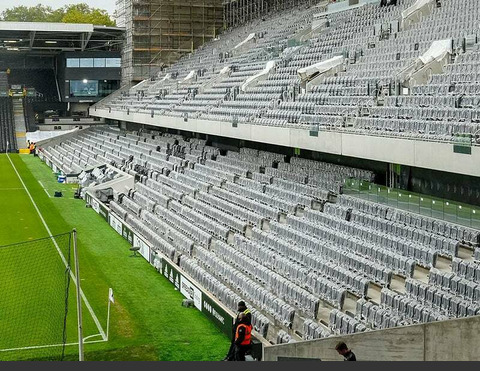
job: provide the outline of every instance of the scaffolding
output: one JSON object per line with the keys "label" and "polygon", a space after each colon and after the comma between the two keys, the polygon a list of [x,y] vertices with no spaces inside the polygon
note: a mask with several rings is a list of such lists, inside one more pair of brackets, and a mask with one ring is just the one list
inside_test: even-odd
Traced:
{"label": "scaffolding", "polygon": [[223,0],[224,24],[225,28],[236,27],[258,18],[263,17],[270,13],[291,9],[296,7],[313,5],[317,1],[311,0]]}
{"label": "scaffolding", "polygon": [[122,78],[125,83],[132,81],[140,81],[156,74],[164,68],[173,64],[184,55],[190,53],[210,40],[216,37],[223,27],[223,13],[222,0],[117,0],[116,20],[118,25],[125,27],[126,31],[122,60]]}
{"label": "scaffolding", "polygon": [[140,81],[155,75],[164,68],[174,64],[184,55],[190,53],[218,35],[223,30],[241,25],[274,12],[282,11],[302,6],[311,6],[319,0],[116,0],[116,10],[115,15],[118,27],[125,27],[125,36],[122,59],[122,77],[123,83]]}

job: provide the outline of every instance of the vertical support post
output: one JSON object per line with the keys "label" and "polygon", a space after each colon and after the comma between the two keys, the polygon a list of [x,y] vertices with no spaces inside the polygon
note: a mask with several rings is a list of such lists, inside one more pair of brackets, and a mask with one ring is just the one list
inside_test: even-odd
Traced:
{"label": "vertical support post", "polygon": [[109,288],[108,302],[107,317],[106,335],[106,339],[108,342],[109,338],[109,332],[110,318],[110,314],[111,304],[113,301],[113,289],[111,288]]}
{"label": "vertical support post", "polygon": [[110,316],[110,312],[111,302],[109,298],[108,302],[107,317],[107,325],[106,334],[107,342],[109,339],[109,332]]}
{"label": "vertical support post", "polygon": [[77,308],[78,330],[79,352],[79,361],[84,361],[84,346],[83,342],[82,311],[81,293],[80,282],[79,262],[78,258],[77,235],[76,229],[73,229],[74,256],[75,264],[76,293],[77,299]]}

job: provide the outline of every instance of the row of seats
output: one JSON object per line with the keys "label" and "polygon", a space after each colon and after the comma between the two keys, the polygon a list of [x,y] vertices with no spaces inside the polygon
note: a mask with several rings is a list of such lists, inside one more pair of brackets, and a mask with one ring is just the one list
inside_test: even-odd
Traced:
{"label": "row of seats", "polygon": [[[421,140],[452,141],[457,134],[473,136],[478,130],[479,113],[474,98],[480,94],[478,80],[479,75],[475,73],[476,50],[464,50],[464,37],[477,34],[478,6],[474,0],[461,0],[456,2],[448,1],[433,10],[424,21],[416,23],[407,30],[399,29],[399,18],[412,1],[399,1],[396,7],[382,7],[372,4],[326,16],[327,24],[319,33],[313,33],[306,44],[290,48],[286,40],[295,38],[297,32],[302,33],[318,11],[314,6],[288,14],[281,12],[260,23],[253,22],[250,31],[243,28],[230,30],[191,55],[168,68],[152,81],[147,80],[119,97],[103,104],[113,109],[163,114],[179,117],[186,113],[195,118],[230,122],[236,121],[269,126],[308,128],[308,124],[315,124],[322,128],[372,135],[380,135]],[[411,95],[394,95],[383,100],[383,107],[377,106],[376,97],[383,86],[394,84],[399,74],[410,66],[438,39],[453,38],[456,58],[445,70],[444,74],[434,75],[427,84],[412,88]],[[319,84],[298,95],[300,80],[297,74],[299,69],[339,55],[347,57],[345,71],[326,78]],[[275,60],[276,66],[262,81],[243,92],[239,89],[243,82],[263,68],[269,60]],[[254,41],[237,50],[231,48],[253,30],[255,34]],[[353,124],[346,128],[340,125],[346,117],[354,117]],[[197,79],[181,81],[193,71],[197,71]],[[466,94],[465,105],[451,105]],[[329,104],[340,100],[344,109],[340,110]],[[358,113],[366,104],[369,108],[363,118]],[[226,67],[231,70],[228,74],[219,74]],[[449,27],[444,27],[445,19],[449,19]],[[276,48],[280,52],[272,54],[271,48]],[[212,68],[205,68],[205,62]]]}
{"label": "row of seats", "polygon": [[[445,247],[432,244],[441,238],[458,244],[473,238],[472,230],[436,220],[432,223],[417,215],[342,195],[331,197],[332,193],[322,187],[308,193],[308,183],[280,178],[281,173],[269,176],[270,182],[252,179],[254,173],[238,173],[238,169],[246,169],[245,163],[258,164],[260,172],[286,162],[283,155],[245,148],[237,152],[228,151],[225,156],[205,142],[156,132],[126,133],[113,128],[97,128],[86,130],[59,144],[38,150],[57,156],[60,163],[72,153],[90,162],[104,158],[122,170],[140,174],[134,188],[115,194],[109,208],[152,244],[154,248],[176,262],[190,275],[233,311],[237,300],[244,299],[255,309],[254,320],[257,330],[275,329],[274,339],[280,329],[287,334],[279,337],[280,341],[291,340],[294,330],[306,338],[361,331],[372,328],[383,328],[472,314],[476,310],[473,303],[478,294],[478,261],[453,257],[452,270],[455,274],[446,287],[435,274],[435,258]],[[406,287],[407,294],[398,294],[395,304],[373,303],[368,297],[372,282],[384,289],[389,288],[395,274],[403,276],[418,286],[421,282],[413,278],[418,263],[432,268],[426,292],[441,288],[443,298],[430,301]],[[289,163],[302,163],[312,177],[329,179],[336,169],[336,165],[290,158]],[[359,309],[353,316],[344,310],[345,304],[353,297],[377,306],[363,318]],[[338,167],[338,171],[350,176],[357,175],[364,180],[369,174],[358,169]],[[325,315],[324,308],[337,310],[331,321]],[[161,159],[163,166],[156,169],[150,167],[153,159]],[[330,328],[321,325],[320,321],[330,322]],[[224,162],[220,158],[233,159]]]}

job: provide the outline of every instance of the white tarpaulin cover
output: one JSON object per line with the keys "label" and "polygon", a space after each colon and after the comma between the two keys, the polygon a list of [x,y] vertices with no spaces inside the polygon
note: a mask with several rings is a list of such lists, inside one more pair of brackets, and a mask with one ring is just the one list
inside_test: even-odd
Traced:
{"label": "white tarpaulin cover", "polygon": [[159,81],[163,81],[167,80],[171,78],[171,73],[168,73]]}
{"label": "white tarpaulin cover", "polygon": [[222,68],[222,70],[218,73],[221,75],[225,74],[229,72],[230,72],[231,68],[231,66],[226,66]]}
{"label": "white tarpaulin cover", "polygon": [[35,143],[40,141],[52,138],[62,135],[70,133],[72,133],[79,130],[78,128],[75,128],[71,130],[64,130],[58,131],[60,130],[50,131],[42,131],[38,130],[34,132],[27,132],[26,134],[25,143],[28,139],[31,142],[35,142]]}
{"label": "white tarpaulin cover", "polygon": [[309,66],[302,68],[300,68],[297,72],[301,79],[304,80],[313,75],[317,73],[321,74],[335,67],[344,63],[344,56],[338,56],[328,60]]}
{"label": "white tarpaulin cover", "polygon": [[402,12],[402,18],[405,19],[407,18],[415,12],[423,7],[429,3],[430,3],[436,0],[417,0],[414,4]]}
{"label": "white tarpaulin cover", "polygon": [[452,52],[452,39],[446,39],[442,40],[434,41],[430,47],[427,52],[418,58],[425,64],[427,64],[435,60],[439,61],[443,59],[447,54]]}
{"label": "white tarpaulin cover", "polygon": [[191,70],[193,71],[190,71],[188,75],[185,77],[183,81],[187,81],[191,79],[196,75],[196,71],[195,70]]}
{"label": "white tarpaulin cover", "polygon": [[236,49],[245,44],[249,41],[253,39],[254,38],[256,34],[254,33],[250,33],[245,40],[244,40],[235,46],[234,49]]}
{"label": "white tarpaulin cover", "polygon": [[259,78],[268,74],[275,66],[275,61],[268,61],[266,65],[264,70],[253,76],[251,76],[242,84],[241,89],[244,93],[245,92],[249,85],[253,82]]}

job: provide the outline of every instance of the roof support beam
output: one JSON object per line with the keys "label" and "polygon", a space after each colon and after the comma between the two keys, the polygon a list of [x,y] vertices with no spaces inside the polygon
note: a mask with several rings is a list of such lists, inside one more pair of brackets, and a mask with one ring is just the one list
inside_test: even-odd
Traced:
{"label": "roof support beam", "polygon": [[88,44],[93,33],[89,32],[90,33],[82,33],[81,38],[81,50],[84,52]]}
{"label": "roof support beam", "polygon": [[35,39],[36,31],[31,31],[30,34],[30,41],[29,43],[30,51],[33,47]]}

